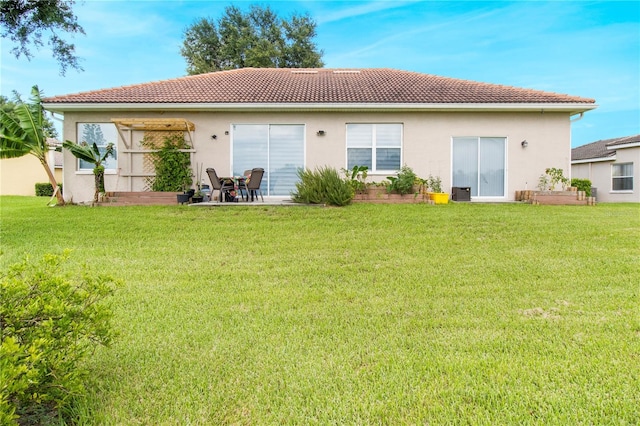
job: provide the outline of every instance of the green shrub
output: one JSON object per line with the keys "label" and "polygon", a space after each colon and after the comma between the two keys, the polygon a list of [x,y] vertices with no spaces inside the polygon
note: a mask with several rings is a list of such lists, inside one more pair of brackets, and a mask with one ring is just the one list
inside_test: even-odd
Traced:
{"label": "green shrub", "polygon": [[572,187],[576,187],[579,191],[583,191],[585,192],[587,197],[590,197],[591,195],[592,182],[588,179],[582,179],[575,178],[571,179],[571,185]]}
{"label": "green shrub", "polygon": [[[45,182],[47,183],[36,183],[35,186],[35,195],[38,196],[49,196],[49,197],[53,196],[53,187],[51,183]],[[62,184],[57,184],[61,192],[62,190]]]}
{"label": "green shrub", "polygon": [[426,185],[430,192],[438,193],[442,193],[443,192],[442,187],[442,182],[440,177],[439,176],[435,176],[429,175],[429,176],[426,180]]}
{"label": "green shrub", "polygon": [[68,259],[69,252],[60,255],[45,255],[41,262],[33,264],[27,259],[8,268],[0,277],[0,424],[18,424],[15,419],[20,418],[22,423],[41,424],[53,416],[64,418],[73,398],[84,394],[83,381],[87,373],[80,363],[84,356],[98,344],[107,345],[114,336],[110,326],[111,311],[102,301],[112,293],[116,284],[112,278],[100,275],[93,275],[85,270],[81,277],[72,277],[60,271],[62,263]]}
{"label": "green shrub", "polygon": [[353,200],[354,191],[349,182],[341,177],[336,169],[325,167],[312,171],[308,169],[301,169],[298,171],[299,181],[296,185],[297,192],[293,193],[292,197],[295,202],[313,204],[327,204],[337,206],[343,206],[348,204]]}
{"label": "green shrub", "polygon": [[366,181],[368,173],[368,166],[361,166],[355,165],[351,170],[343,169],[343,171],[345,174],[347,182],[353,187],[355,193],[362,193],[366,192],[367,185]]}
{"label": "green shrub", "polygon": [[547,190],[555,191],[557,184],[561,184],[563,190],[569,183],[569,179],[563,176],[563,169],[553,168],[545,168],[545,174],[540,176],[538,182],[538,189],[542,191],[549,191]]}
{"label": "green shrub", "polygon": [[[157,152],[150,153],[155,169],[155,176],[149,180],[153,191],[170,192],[178,192],[188,189],[193,184],[193,175],[191,169],[190,153],[179,151],[190,148],[188,144],[183,137],[178,136],[166,137]],[[145,147],[153,148],[152,141],[147,140],[143,140],[142,143]]]}
{"label": "green shrub", "polygon": [[387,177],[392,182],[387,189],[391,192],[396,192],[400,194],[408,194],[413,192],[414,185],[417,180],[417,176],[414,172],[410,167],[405,165],[401,168],[396,177]]}

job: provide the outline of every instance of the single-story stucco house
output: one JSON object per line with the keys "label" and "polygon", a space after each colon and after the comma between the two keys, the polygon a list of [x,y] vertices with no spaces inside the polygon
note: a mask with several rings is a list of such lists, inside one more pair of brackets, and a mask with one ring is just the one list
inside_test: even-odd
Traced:
{"label": "single-story stucco house", "polygon": [[[145,160],[145,148],[139,143],[145,135],[166,130],[183,132],[192,147],[192,163],[215,168],[220,176],[241,175],[246,168],[263,167],[265,172],[262,188],[265,195],[288,196],[295,189],[298,168],[332,167],[339,170],[357,165],[369,166],[369,180],[382,181],[405,165],[411,166],[419,177],[440,176],[444,188],[470,187],[472,201],[514,201],[516,190],[534,189],[540,176],[549,167],[561,168],[568,172],[571,166],[571,120],[596,107],[594,99],[390,69],[262,69],[244,68],[134,85],[45,98],[42,103],[47,110],[64,114],[64,139],[79,142],[97,134],[101,144],[117,141],[117,157],[107,164],[106,191],[145,191],[148,187],[148,177],[153,174]],[[64,197],[79,202],[92,200],[93,178],[90,169],[65,152]]]}
{"label": "single-story stucco house", "polygon": [[631,136],[601,140],[572,149],[571,174],[573,178],[589,179],[597,191],[597,202],[640,202],[640,135]]}

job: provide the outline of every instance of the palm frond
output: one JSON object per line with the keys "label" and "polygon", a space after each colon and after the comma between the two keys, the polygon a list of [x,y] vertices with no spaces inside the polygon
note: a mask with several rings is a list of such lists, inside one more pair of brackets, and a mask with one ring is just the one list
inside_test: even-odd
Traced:
{"label": "palm frond", "polygon": [[18,158],[30,153],[30,149],[26,147],[22,140],[9,137],[0,136],[0,158],[5,159],[14,158]]}
{"label": "palm frond", "polygon": [[94,154],[94,158],[96,158],[99,162],[100,158],[100,151],[96,143],[94,141],[92,145],[92,150]]}
{"label": "palm frond", "polygon": [[[0,118],[0,129],[3,139],[9,139],[12,141],[2,142],[3,148],[7,147],[7,153],[1,153],[6,158],[11,158],[20,152],[31,153],[41,160],[46,159],[48,148],[42,126],[43,122],[43,113],[39,91],[35,85],[32,89],[32,95],[31,99],[33,103],[27,103],[23,102],[19,95],[15,92],[15,106],[10,113],[2,111]],[[18,147],[21,142],[25,147]]]}
{"label": "palm frond", "polygon": [[[42,91],[40,91],[37,85],[34,85],[31,90],[31,95],[30,100],[32,101],[28,104],[32,112],[32,114],[38,125],[38,128],[43,129],[44,127],[44,114],[42,106]],[[46,137],[45,142],[46,144]]]}
{"label": "palm frond", "polygon": [[87,145],[80,145],[68,140],[63,142],[63,148],[68,150],[77,158],[95,165],[99,159],[99,152],[97,158],[92,148]]}
{"label": "palm frond", "polygon": [[16,116],[0,109],[0,158],[14,158],[22,156],[29,152],[29,148],[24,144],[24,132]]}

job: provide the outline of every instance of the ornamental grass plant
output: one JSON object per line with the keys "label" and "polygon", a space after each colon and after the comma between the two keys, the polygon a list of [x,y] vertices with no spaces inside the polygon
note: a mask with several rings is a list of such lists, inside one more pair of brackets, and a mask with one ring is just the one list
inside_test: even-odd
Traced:
{"label": "ornamental grass plant", "polygon": [[184,206],[109,207],[44,207],[41,197],[1,197],[2,267],[19,260],[26,252],[34,257],[71,248],[70,261],[82,262],[125,283],[113,297],[113,326],[119,335],[109,348],[100,348],[85,363],[91,374],[85,385],[89,393],[74,404],[77,424],[91,425],[152,424],[157,425],[274,424],[638,424],[640,392],[640,218],[638,205],[548,206],[461,203],[435,206],[356,204],[343,208],[240,206],[207,209]]}

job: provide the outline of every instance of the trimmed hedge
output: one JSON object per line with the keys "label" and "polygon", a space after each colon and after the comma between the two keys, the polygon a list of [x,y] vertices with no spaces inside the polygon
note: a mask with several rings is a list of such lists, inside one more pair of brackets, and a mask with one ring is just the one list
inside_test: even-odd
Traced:
{"label": "trimmed hedge", "polygon": [[[53,196],[53,186],[48,182],[44,183],[36,183],[35,186],[35,195],[38,196],[46,196],[50,197]],[[58,186],[60,189],[60,193],[62,190],[62,184],[59,183]]]}

